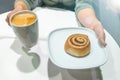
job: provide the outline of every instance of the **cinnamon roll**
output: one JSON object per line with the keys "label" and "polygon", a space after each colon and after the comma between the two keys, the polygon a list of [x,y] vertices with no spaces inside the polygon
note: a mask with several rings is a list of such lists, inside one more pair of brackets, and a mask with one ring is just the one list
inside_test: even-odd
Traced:
{"label": "cinnamon roll", "polygon": [[65,52],[73,56],[78,57],[83,57],[89,54],[90,52],[90,41],[87,35],[83,34],[73,34],[69,36],[66,41],[64,47]]}

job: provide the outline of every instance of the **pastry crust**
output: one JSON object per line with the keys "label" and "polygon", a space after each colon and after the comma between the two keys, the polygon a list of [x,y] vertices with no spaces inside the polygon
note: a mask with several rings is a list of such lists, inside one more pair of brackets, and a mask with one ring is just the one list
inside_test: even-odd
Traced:
{"label": "pastry crust", "polygon": [[83,57],[89,54],[90,52],[90,41],[87,35],[83,34],[73,34],[69,36],[66,41],[64,47],[65,52],[66,52],[71,55],[77,57]]}

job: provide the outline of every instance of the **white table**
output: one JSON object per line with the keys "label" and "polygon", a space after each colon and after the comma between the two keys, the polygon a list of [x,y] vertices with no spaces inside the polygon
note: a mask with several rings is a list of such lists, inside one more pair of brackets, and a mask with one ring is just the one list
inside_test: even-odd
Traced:
{"label": "white table", "polygon": [[99,68],[90,69],[82,70],[76,70],[64,69],[57,66],[52,63],[49,58],[48,54],[49,54],[48,50],[47,39],[48,36],[51,31],[58,28],[69,27],[79,27],[76,20],[74,12],[68,11],[59,10],[44,8],[39,8],[39,7],[33,10],[38,15],[39,19],[39,40],[38,45],[34,47],[31,51],[32,52],[34,52],[34,54],[31,53],[30,52],[28,56],[21,48],[21,45],[14,34],[13,30],[6,24],[5,19],[8,12],[0,15],[0,59],[0,80],[119,80],[120,72],[120,57],[120,48],[110,34],[105,30],[106,36],[106,40],[107,44],[106,48],[109,54],[109,58],[106,64],[105,64]]}

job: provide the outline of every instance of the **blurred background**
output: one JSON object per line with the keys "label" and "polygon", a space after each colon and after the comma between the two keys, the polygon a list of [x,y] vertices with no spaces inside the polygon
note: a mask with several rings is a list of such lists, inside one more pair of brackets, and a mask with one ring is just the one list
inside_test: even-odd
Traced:
{"label": "blurred background", "polygon": [[[102,23],[104,27],[112,36],[116,41],[120,47],[120,1],[118,0],[90,0],[93,1],[93,5],[97,16],[98,18]],[[0,0],[0,14],[4,13],[13,9],[13,5],[15,0]]]}
{"label": "blurred background", "polygon": [[0,0],[0,14],[8,11],[12,9],[13,9],[13,5],[15,0]]}

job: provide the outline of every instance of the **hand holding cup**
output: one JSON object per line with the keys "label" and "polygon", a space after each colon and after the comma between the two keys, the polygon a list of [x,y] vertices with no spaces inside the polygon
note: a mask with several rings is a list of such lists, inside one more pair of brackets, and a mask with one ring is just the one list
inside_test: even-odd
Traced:
{"label": "hand holding cup", "polygon": [[23,11],[19,11],[14,14],[11,16],[9,22],[10,22],[10,26],[14,29],[13,30],[20,41],[23,45],[25,49],[26,48],[29,49],[30,48],[37,44],[38,38],[38,21],[37,16],[34,12],[27,10],[21,10]]}

